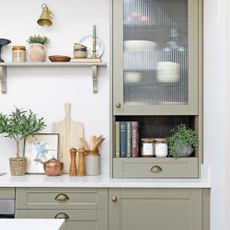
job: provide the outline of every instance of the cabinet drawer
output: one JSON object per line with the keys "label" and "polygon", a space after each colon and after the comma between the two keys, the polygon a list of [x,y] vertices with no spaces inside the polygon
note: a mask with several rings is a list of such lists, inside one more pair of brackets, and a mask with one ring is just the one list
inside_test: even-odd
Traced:
{"label": "cabinet drawer", "polygon": [[71,188],[16,188],[16,195],[17,196],[16,203],[16,209],[84,209],[107,209],[108,193],[106,189],[87,189],[79,188],[75,189]]}
{"label": "cabinet drawer", "polygon": [[0,199],[14,199],[15,197],[15,188],[0,188]]}
{"label": "cabinet drawer", "polygon": [[81,229],[88,230],[107,230],[108,228],[108,221],[107,210],[16,210],[16,218],[44,218],[48,219],[53,218],[58,215],[59,217],[64,216],[69,217],[66,221],[65,230]]}
{"label": "cabinet drawer", "polygon": [[173,178],[177,177],[180,178],[184,177],[189,178],[193,178],[198,177],[198,158],[194,157],[195,158],[180,158],[176,159],[172,158],[113,158],[113,177],[120,178]]}

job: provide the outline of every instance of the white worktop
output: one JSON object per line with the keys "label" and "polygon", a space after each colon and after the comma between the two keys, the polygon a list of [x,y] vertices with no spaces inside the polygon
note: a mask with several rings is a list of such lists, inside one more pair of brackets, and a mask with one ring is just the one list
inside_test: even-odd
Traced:
{"label": "white worktop", "polygon": [[0,177],[0,187],[70,187],[75,188],[79,187],[83,188],[209,188],[211,187],[209,170],[207,170],[202,174],[201,178],[195,179],[118,179],[110,178],[109,175],[91,176],[86,176],[80,177],[78,176],[72,177],[67,174],[64,174],[60,176],[53,177],[42,174],[28,174],[25,176],[12,176],[8,173]]}
{"label": "white worktop", "polygon": [[60,230],[64,229],[65,220],[63,219],[0,219],[0,229],[4,230],[16,230],[14,229],[21,230],[32,230],[30,229],[37,230]]}

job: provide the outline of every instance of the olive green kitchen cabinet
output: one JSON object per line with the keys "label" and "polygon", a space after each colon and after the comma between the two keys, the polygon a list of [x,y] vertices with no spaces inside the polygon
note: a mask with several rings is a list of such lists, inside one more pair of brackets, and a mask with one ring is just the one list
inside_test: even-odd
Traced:
{"label": "olive green kitchen cabinet", "polygon": [[[199,178],[203,156],[202,139],[203,134],[202,113],[202,18],[202,0],[112,0],[112,31],[112,61],[111,124],[112,141],[111,176],[117,178]],[[175,159],[169,157],[162,159],[154,157],[142,157],[141,138],[166,138],[171,135],[170,130],[182,123],[196,131],[199,137],[199,148],[191,156]],[[116,144],[118,141],[116,127],[117,123],[137,121],[139,125],[138,156],[134,157],[125,157],[118,152]]]}
{"label": "olive green kitchen cabinet", "polygon": [[113,38],[113,109],[114,115],[199,115],[199,100],[201,77],[201,65],[202,63],[201,50],[201,0],[135,0],[131,1],[123,0],[112,0],[113,15],[112,22],[113,28],[112,32]]}
{"label": "olive green kitchen cabinet", "polygon": [[109,230],[176,230],[209,230],[209,190],[203,189],[111,189],[109,195]]}
{"label": "olive green kitchen cabinet", "polygon": [[15,188],[9,188],[5,187],[7,188],[0,188],[0,199],[15,199]]}
{"label": "olive green kitchen cabinet", "polygon": [[62,218],[67,220],[66,229],[69,230],[79,229],[90,230],[108,230],[108,193],[107,189],[92,189],[94,188],[87,189],[79,188],[75,189],[71,188],[16,188],[16,218]]}

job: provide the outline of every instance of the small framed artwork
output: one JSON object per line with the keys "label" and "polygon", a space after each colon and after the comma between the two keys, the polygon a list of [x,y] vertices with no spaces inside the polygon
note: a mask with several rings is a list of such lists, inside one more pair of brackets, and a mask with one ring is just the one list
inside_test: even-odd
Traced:
{"label": "small framed artwork", "polygon": [[32,136],[27,137],[24,144],[24,156],[27,157],[27,173],[44,173],[44,171],[43,164],[37,161],[35,161],[35,159],[39,159],[40,161],[44,162],[52,158],[58,158],[59,135],[58,133],[37,133],[39,134],[35,134]]}

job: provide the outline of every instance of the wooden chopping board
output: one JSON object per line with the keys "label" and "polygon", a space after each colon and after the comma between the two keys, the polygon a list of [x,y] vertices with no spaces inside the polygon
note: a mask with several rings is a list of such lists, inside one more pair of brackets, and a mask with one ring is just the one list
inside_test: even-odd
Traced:
{"label": "wooden chopping board", "polygon": [[60,133],[59,134],[59,147],[60,149],[59,154],[59,158],[64,164],[64,173],[69,173],[70,163],[70,150],[72,147],[77,148],[81,147],[80,146],[79,139],[84,136],[83,135],[83,124],[80,122],[74,121],[72,120],[70,115],[71,105],[70,103],[65,103],[64,105],[65,115],[64,120],[52,123],[52,132]]}

